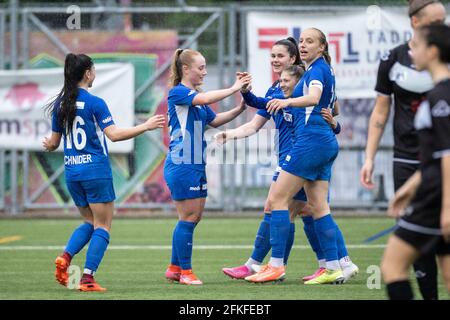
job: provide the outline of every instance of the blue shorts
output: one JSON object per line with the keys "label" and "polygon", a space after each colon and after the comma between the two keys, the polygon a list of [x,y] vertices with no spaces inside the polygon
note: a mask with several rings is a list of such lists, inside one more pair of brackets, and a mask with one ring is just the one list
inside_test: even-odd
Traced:
{"label": "blue shorts", "polygon": [[164,178],[169,189],[173,200],[178,201],[189,199],[203,198],[207,198],[207,182],[205,169],[202,171],[190,168],[183,165],[169,164],[164,165]]}
{"label": "blue shorts", "polygon": [[[294,195],[293,199],[296,200],[300,201],[307,202],[307,198],[306,194],[304,190],[304,188],[302,188],[298,193]],[[279,175],[281,171],[281,167],[278,166],[276,169],[272,179],[274,182],[277,181]]]}
{"label": "blue shorts", "polygon": [[282,169],[292,174],[307,180],[314,181],[320,180],[329,181],[331,180],[332,165],[338,154],[339,148],[336,138],[322,138],[320,137],[316,140],[312,140],[306,141],[300,140],[294,145],[282,166]]}
{"label": "blue shorts", "polygon": [[68,181],[66,182],[68,190],[72,197],[76,206],[83,207],[87,207],[91,203],[105,203],[114,201],[116,197],[115,195],[113,183],[113,179],[95,179],[97,180],[77,181]]}

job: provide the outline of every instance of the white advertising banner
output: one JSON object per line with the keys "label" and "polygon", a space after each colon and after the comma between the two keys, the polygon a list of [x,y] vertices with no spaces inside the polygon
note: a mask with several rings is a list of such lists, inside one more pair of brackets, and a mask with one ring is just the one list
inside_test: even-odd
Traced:
{"label": "white advertising banner", "polygon": [[371,6],[365,9],[329,13],[325,12],[309,13],[270,13],[252,12],[247,15],[247,36],[249,71],[253,76],[253,88],[258,95],[263,95],[275,79],[270,67],[270,54],[273,43],[281,39],[291,36],[298,40],[302,30],[312,27],[322,30],[326,36],[329,44],[329,50],[336,76],[336,90],[339,98],[368,98],[375,97],[374,89],[376,81],[378,65],[381,57],[390,49],[411,39],[412,31],[406,9],[393,8],[383,9],[376,6]]}
{"label": "white advertising banner", "polygon": [[[43,151],[42,138],[51,134],[51,119],[45,114],[43,106],[57,95],[61,89],[64,82],[62,68],[8,71],[0,71],[0,148],[7,149],[19,149],[37,151]],[[129,127],[134,125],[134,67],[130,64],[116,63],[96,64],[96,78],[90,91],[94,95],[98,96],[105,100],[116,124],[121,127]],[[133,149],[133,139],[121,142],[108,143],[109,152],[120,153],[130,153]],[[59,150],[62,150],[62,144]]]}

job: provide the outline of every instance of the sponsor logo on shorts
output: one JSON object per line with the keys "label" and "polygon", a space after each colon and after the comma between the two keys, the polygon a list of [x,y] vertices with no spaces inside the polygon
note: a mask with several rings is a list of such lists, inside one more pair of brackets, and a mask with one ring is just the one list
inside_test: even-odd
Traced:
{"label": "sponsor logo on shorts", "polygon": [[202,184],[204,185],[194,186],[196,187],[192,186],[188,189],[191,191],[198,191],[203,190],[201,191],[207,190],[207,184]]}

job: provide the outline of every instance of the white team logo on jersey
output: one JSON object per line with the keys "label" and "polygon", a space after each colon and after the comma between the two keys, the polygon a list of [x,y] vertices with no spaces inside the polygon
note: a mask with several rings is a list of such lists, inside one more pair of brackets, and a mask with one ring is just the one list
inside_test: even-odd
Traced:
{"label": "white team logo on jersey", "polygon": [[283,110],[283,116],[284,120],[288,122],[292,122],[292,114],[288,113]]}
{"label": "white team logo on jersey", "polygon": [[76,105],[77,109],[82,109],[80,110],[84,109],[85,103],[86,102],[80,101],[76,101]]}
{"label": "white team logo on jersey", "polygon": [[111,115],[110,117],[109,115],[108,117],[102,120],[102,123],[106,124],[107,123],[111,121],[112,119]]}
{"label": "white team logo on jersey", "polygon": [[387,51],[389,52],[385,52],[381,57],[382,62],[383,61],[387,61],[388,60],[390,55],[390,51]]}
{"label": "white team logo on jersey", "polygon": [[446,117],[450,115],[450,107],[447,102],[443,100],[439,100],[433,107],[431,111],[433,117]]}
{"label": "white team logo on jersey", "polygon": [[192,95],[193,94],[197,92],[195,90],[191,90],[188,94],[188,96]]}

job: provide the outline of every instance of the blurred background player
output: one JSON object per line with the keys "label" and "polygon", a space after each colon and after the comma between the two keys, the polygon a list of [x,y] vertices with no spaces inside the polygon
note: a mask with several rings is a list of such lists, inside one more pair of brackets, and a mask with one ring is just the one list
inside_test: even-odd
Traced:
{"label": "blurred background player", "polygon": [[103,291],[107,290],[95,282],[94,275],[103,257],[109,243],[115,196],[106,140],[103,133],[112,141],[119,141],[132,138],[149,130],[163,127],[165,122],[164,115],[157,115],[149,119],[144,123],[131,128],[120,128],[115,125],[109,109],[104,100],[89,93],[88,90],[92,85],[95,78],[95,68],[90,57],[83,54],[68,54],[65,59],[64,72],[64,86],[55,99],[45,107],[52,117],[52,134],[50,138],[44,138],[43,145],[47,151],[53,151],[58,148],[63,136],[65,167],[65,178],[68,189],[81,215],[85,222],[76,229],[70,238],[62,255],[56,258],[55,262],[56,266],[55,277],[60,284],[66,286],[68,282],[68,275],[67,270],[73,257],[90,241],[86,256],[86,261],[79,287],[80,291]]}
{"label": "blurred background player", "polygon": [[[300,38],[300,56],[307,70],[294,90],[293,98],[283,99],[274,99],[268,102],[267,109],[269,113],[274,114],[290,106],[293,114],[295,133],[295,143],[286,158],[276,184],[269,194],[269,206],[272,211],[272,216],[270,234],[272,249],[272,256],[269,263],[257,273],[244,279],[251,282],[265,282],[283,279],[285,275],[285,268],[283,262],[290,221],[288,208],[290,200],[298,191],[304,187],[313,212],[315,230],[319,240],[320,246],[325,253],[327,268],[323,274],[311,280],[305,282],[305,284],[340,283],[344,281],[343,275],[338,258],[337,230],[339,229],[331,216],[327,198],[332,164],[338,153],[338,146],[335,135],[328,123],[322,117],[321,108],[332,108],[335,101],[334,86],[334,75],[329,63],[328,46],[325,35],[318,29],[311,28],[303,31]],[[306,106],[313,106],[308,108],[308,115],[306,111]]]}
{"label": "blurred background player", "polygon": [[164,167],[164,177],[171,193],[172,198],[175,204],[179,220],[173,232],[171,264],[167,268],[165,275],[167,279],[190,285],[201,285],[202,283],[192,271],[191,261],[194,229],[201,219],[207,195],[207,182],[205,168],[205,154],[206,144],[204,137],[206,126],[218,127],[233,120],[246,109],[243,102],[231,110],[226,112],[215,114],[208,105],[219,101],[236,93],[245,85],[249,84],[252,78],[248,75],[237,79],[231,88],[200,93],[199,88],[203,83],[203,79],[207,74],[205,58],[200,52],[188,49],[177,49],[172,62],[171,71],[170,90],[168,96],[168,108],[170,139],[169,149]]}
{"label": "blurred background player", "polygon": [[418,257],[431,251],[437,254],[441,271],[448,291],[450,294],[450,71],[448,66],[450,62],[450,27],[445,25],[434,25],[421,28],[417,33],[412,44],[413,60],[417,70],[429,70],[435,87],[427,93],[427,101],[422,103],[415,117],[414,124],[419,137],[420,167],[396,193],[389,207],[389,214],[397,218],[399,217],[398,228],[390,238],[382,262],[382,271],[388,294],[390,299],[413,299],[413,294],[409,279],[409,268]]}
{"label": "blurred background player", "polygon": [[[374,187],[372,176],[374,168],[374,160],[385,125],[389,118],[392,94],[394,98],[394,160],[393,164],[394,186],[395,192],[410,178],[419,167],[419,151],[418,136],[413,124],[415,114],[420,103],[425,99],[427,91],[431,89],[433,84],[428,71],[417,71],[412,61],[410,52],[412,40],[393,49],[381,59],[378,71],[376,88],[377,94],[375,105],[370,118],[365,156],[365,161],[360,173],[360,180],[363,186],[370,189]],[[445,8],[439,1],[425,0],[411,0],[409,6],[409,14],[412,27],[414,31],[423,26],[438,23],[444,23],[446,16]],[[431,252],[415,262],[414,267],[422,296],[427,300],[438,299],[437,280],[437,268],[435,254]]]}

